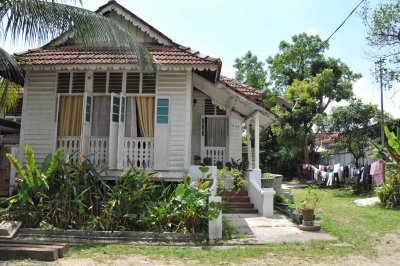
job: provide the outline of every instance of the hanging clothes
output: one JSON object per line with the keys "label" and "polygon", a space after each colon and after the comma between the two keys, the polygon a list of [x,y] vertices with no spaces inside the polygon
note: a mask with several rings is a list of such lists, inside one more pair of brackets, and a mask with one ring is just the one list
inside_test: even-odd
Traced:
{"label": "hanging clothes", "polygon": [[375,185],[379,186],[382,185],[384,176],[384,167],[383,162],[379,160],[380,161],[373,162],[371,166],[370,173],[374,180],[375,184]]}

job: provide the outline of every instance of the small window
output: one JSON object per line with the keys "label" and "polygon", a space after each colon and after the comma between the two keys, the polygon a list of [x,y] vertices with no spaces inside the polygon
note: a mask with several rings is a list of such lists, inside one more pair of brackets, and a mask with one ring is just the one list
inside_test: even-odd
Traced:
{"label": "small window", "polygon": [[90,122],[91,120],[92,101],[92,97],[91,96],[87,96],[86,98],[85,115],[85,122]]}
{"label": "small window", "polygon": [[111,72],[109,75],[109,92],[120,93],[122,90],[122,79],[123,75],[124,74],[120,73]]}
{"label": "small window", "polygon": [[73,72],[72,89],[72,93],[83,93],[85,89],[85,72],[75,72],[74,74]]}
{"label": "small window", "polygon": [[94,72],[93,79],[93,92],[104,93],[106,92],[107,77],[107,73],[105,72]]}
{"label": "small window", "polygon": [[142,86],[142,93],[155,93],[156,83],[156,75],[153,73],[143,73]]}
{"label": "small window", "polygon": [[126,93],[139,93],[140,83],[140,73],[127,73],[126,84]]}
{"label": "small window", "polygon": [[118,123],[119,121],[120,98],[116,96],[114,96],[113,99],[112,116],[112,121]]}
{"label": "small window", "polygon": [[158,99],[157,102],[157,123],[160,124],[168,124],[169,110],[169,99]]}
{"label": "small window", "polygon": [[65,73],[66,72],[62,73],[58,73],[57,86],[57,93],[69,93],[70,81],[70,73]]}

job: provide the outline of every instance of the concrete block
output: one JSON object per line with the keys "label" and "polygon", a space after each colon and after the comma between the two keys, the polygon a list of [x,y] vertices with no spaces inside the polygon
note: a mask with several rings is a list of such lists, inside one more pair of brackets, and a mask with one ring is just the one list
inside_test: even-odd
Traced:
{"label": "concrete block", "polygon": [[[222,239],[222,211],[215,220],[209,221],[209,239],[212,240],[218,239]],[[222,202],[222,198],[218,196],[211,196],[213,197],[209,197],[209,202]]]}
{"label": "concrete block", "polygon": [[263,201],[262,212],[261,214],[265,217],[270,217],[274,215],[274,208],[273,206],[274,196],[276,192],[271,188],[263,188],[262,190]]}

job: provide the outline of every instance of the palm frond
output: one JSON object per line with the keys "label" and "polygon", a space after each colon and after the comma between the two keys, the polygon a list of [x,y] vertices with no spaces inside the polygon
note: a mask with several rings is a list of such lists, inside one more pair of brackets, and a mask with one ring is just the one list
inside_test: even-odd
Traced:
{"label": "palm frond", "polygon": [[2,0],[0,3],[0,30],[1,38],[5,39],[9,36],[13,41],[22,41],[28,44],[43,43],[67,31],[73,36],[74,42],[87,46],[94,45],[105,45],[127,50],[134,51],[137,56],[138,64],[141,69],[153,69],[151,54],[144,48],[134,34],[119,24],[101,15],[79,7],[64,4],[65,1],[52,0],[51,2],[36,0]]}
{"label": "palm frond", "polygon": [[[24,83],[24,72],[14,57],[12,56],[3,49],[0,46],[0,77],[4,77],[3,78],[18,84],[23,85]],[[0,79],[1,85],[4,81]],[[0,87],[3,88],[3,86]]]}
{"label": "palm frond", "polygon": [[0,77],[0,107],[6,112],[10,111],[16,107],[18,103],[19,99],[20,86],[17,84],[11,81]]}

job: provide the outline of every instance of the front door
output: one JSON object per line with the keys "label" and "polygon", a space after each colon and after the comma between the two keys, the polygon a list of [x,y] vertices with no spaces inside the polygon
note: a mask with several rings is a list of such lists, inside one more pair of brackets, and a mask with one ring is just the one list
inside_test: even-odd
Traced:
{"label": "front door", "polygon": [[226,150],[228,138],[228,120],[226,116],[220,116],[216,115],[210,116],[206,115],[202,116],[201,123],[201,149],[202,159],[204,163],[204,158],[209,158],[211,164],[216,165],[220,163],[224,164],[228,158],[226,158],[227,150]]}

